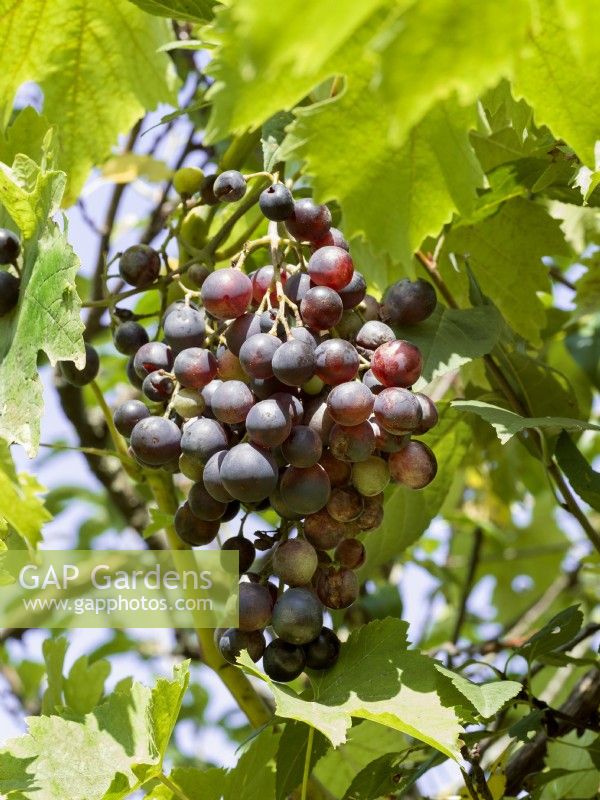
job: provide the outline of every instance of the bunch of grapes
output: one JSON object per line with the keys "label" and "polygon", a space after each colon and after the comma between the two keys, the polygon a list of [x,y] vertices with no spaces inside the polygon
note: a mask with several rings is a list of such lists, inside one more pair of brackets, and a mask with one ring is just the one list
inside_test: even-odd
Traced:
{"label": "bunch of grapes", "polygon": [[[248,273],[243,269],[249,249],[247,245],[229,267],[213,271],[200,264],[190,265],[184,299],[167,306],[153,341],[139,321],[127,320],[117,326],[113,336],[118,350],[130,357],[126,373],[144,398],[125,401],[114,413],[114,426],[129,442],[132,456],[144,467],[180,472],[192,483],[173,520],[178,537],[192,548],[214,543],[221,524],[243,513],[273,509],[282,522],[275,532],[240,533],[220,545],[239,554],[239,628],[216,631],[216,642],[224,658],[233,663],[243,649],[276,681],[291,681],[307,668],[324,669],[334,665],[341,645],[335,632],[324,624],[324,610],[346,609],[357,599],[360,587],[356,571],[366,561],[362,536],[382,524],[384,491],[391,480],[419,490],[432,482],[438,468],[432,450],[416,438],[437,424],[436,406],[428,397],[411,389],[422,373],[422,355],[416,346],[394,334],[393,324],[414,325],[426,319],[436,307],[436,294],[429,282],[402,280],[389,287],[380,302],[368,293],[365,279],[354,267],[347,240],[333,225],[329,209],[308,199],[295,200],[286,185],[276,181],[260,195],[259,205],[269,224],[270,263]],[[139,244],[123,252],[118,266],[122,279],[137,289],[155,285],[162,267],[158,251]],[[240,172],[227,171],[200,186],[205,202],[238,201],[246,193],[246,180]],[[93,349],[88,346],[86,367],[79,371],[67,366],[67,379],[84,382],[98,371]],[[269,645],[263,632],[271,630]]]}

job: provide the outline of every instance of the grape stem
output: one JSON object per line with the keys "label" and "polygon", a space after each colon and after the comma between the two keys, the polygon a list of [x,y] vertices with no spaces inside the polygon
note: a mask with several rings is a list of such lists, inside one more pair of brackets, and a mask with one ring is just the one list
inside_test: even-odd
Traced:
{"label": "grape stem", "polygon": [[125,470],[130,477],[135,480],[139,479],[140,474],[139,470],[130,457],[124,440],[117,430],[114,424],[112,414],[107,404],[101,389],[95,380],[89,384],[95,396],[103,415],[118,457],[121,461]]}
{"label": "grape stem", "polygon": [[314,734],[314,728],[310,725],[307,741],[306,751],[304,764],[302,784],[301,795],[301,800],[306,800],[307,794],[310,771],[310,764],[313,746]]}

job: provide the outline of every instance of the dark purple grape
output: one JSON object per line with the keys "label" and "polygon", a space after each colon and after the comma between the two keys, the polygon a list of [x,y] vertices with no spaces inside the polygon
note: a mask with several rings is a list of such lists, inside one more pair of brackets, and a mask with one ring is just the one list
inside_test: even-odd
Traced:
{"label": "dark purple grape", "polygon": [[332,226],[329,231],[325,234],[323,238],[313,243],[313,247],[315,250],[326,246],[335,246],[340,247],[349,252],[349,245],[347,241],[340,230]]}
{"label": "dark purple grape", "polygon": [[262,658],[266,645],[264,635],[261,631],[255,631],[245,632],[235,628],[229,628],[219,635],[218,646],[219,650],[224,659],[230,663],[235,664],[242,651],[247,651],[251,659],[256,663]]}
{"label": "dark purple grape", "polygon": [[330,449],[335,458],[352,463],[365,460],[375,451],[375,435],[372,426],[366,421],[361,424],[349,427],[335,424],[331,430],[329,440]]}
{"label": "dark purple grape", "polygon": [[216,377],[218,365],[216,358],[209,350],[199,347],[189,347],[178,353],[173,364],[173,371],[180,384],[186,388],[202,389]]}
{"label": "dark purple grape", "polygon": [[245,341],[240,350],[239,356],[242,367],[247,374],[253,378],[269,378],[273,376],[272,361],[274,355],[276,351],[282,344],[278,338],[264,333],[259,334],[255,334]]}
{"label": "dark purple grape", "polygon": [[290,682],[299,676],[304,669],[306,663],[306,659],[304,651],[301,647],[293,645],[280,639],[275,639],[266,647],[263,657],[263,668],[270,679],[277,682]]}
{"label": "dark purple grape", "polygon": [[193,514],[200,519],[207,521],[215,521],[221,519],[225,512],[227,504],[216,500],[208,492],[205,487],[203,482],[198,481],[191,486],[188,496],[188,504]]}
{"label": "dark purple grape", "polygon": [[[273,266],[269,264],[259,268],[250,275],[253,288],[253,300],[256,304],[260,304],[264,296],[269,292],[271,304],[276,306],[277,302],[277,293],[275,283],[275,270]],[[287,273],[281,269],[279,272],[279,279],[282,285],[285,285],[287,278]]]}
{"label": "dark purple grape", "polygon": [[315,548],[305,539],[295,538],[279,544],[273,554],[273,572],[286,584],[290,586],[304,586],[310,582],[318,566],[318,558]]}
{"label": "dark purple grape", "polygon": [[372,356],[371,368],[375,377],[386,386],[406,388],[411,386],[417,381],[421,374],[423,363],[422,355],[418,347],[404,340],[396,340],[391,342],[387,342],[379,346]]}
{"label": "dark purple grape", "polygon": [[237,535],[228,539],[221,545],[221,550],[227,552],[237,552],[239,557],[238,564],[238,573],[246,573],[250,568],[256,556],[256,550],[253,544],[242,536]]}
{"label": "dark purple grape", "polygon": [[116,408],[113,419],[116,429],[122,435],[129,438],[133,429],[138,422],[150,416],[150,412],[144,403],[138,400],[133,399],[125,402]]}
{"label": "dark purple grape", "polygon": [[256,397],[261,400],[267,399],[276,394],[287,394],[290,388],[274,377],[262,378],[258,378],[250,377],[249,385]]}
{"label": "dark purple grape", "polygon": [[141,346],[135,355],[134,360],[134,368],[137,374],[142,380],[149,374],[158,370],[170,371],[173,365],[173,355],[170,347],[163,343],[159,342],[150,342]]}
{"label": "dark purple grape", "polygon": [[200,289],[206,279],[211,273],[213,270],[206,265],[193,263],[185,272],[185,277],[194,289]]}
{"label": "dark purple grape", "polygon": [[0,271],[0,317],[9,313],[17,306],[19,297],[20,285],[20,280],[14,275],[6,271]]}
{"label": "dark purple grape", "polygon": [[213,174],[205,176],[200,192],[202,203],[208,205],[216,205],[219,201],[214,192],[214,185],[218,175]]}
{"label": "dark purple grape", "polygon": [[284,221],[290,218],[294,212],[294,201],[290,191],[283,183],[274,183],[260,194],[259,199],[259,206],[264,216],[271,221]]}
{"label": "dark purple grape", "polygon": [[245,313],[252,298],[252,284],[248,276],[240,270],[235,268],[224,268],[211,273],[204,282],[201,291],[202,300],[206,309],[214,318],[225,320],[236,318]]}
{"label": "dark purple grape", "polygon": [[302,645],[314,640],[318,635],[323,625],[323,610],[318,598],[313,592],[307,589],[294,587],[287,590],[279,597],[273,609],[272,618],[272,625],[275,632],[280,638],[291,644]]}
{"label": "dark purple grape", "polygon": [[365,297],[367,288],[365,279],[360,272],[354,271],[348,284],[338,290],[340,297],[341,297],[344,309],[348,310],[353,308],[360,304]]}
{"label": "dark purple grape", "polygon": [[374,395],[379,394],[385,388],[383,384],[375,377],[371,369],[369,369],[363,374],[362,379],[363,383],[367,386]]}
{"label": "dark purple grape", "polygon": [[419,393],[415,393],[414,395],[421,407],[422,413],[422,418],[418,427],[414,432],[418,434],[424,434],[435,426],[438,421],[438,413],[434,402],[426,395]]}
{"label": "dark purple grape", "polygon": [[147,332],[140,324],[134,321],[127,321],[118,325],[114,333],[114,343],[117,350],[121,353],[127,355],[134,355],[142,345],[148,343],[149,339]]}
{"label": "dark purple grape", "polygon": [[347,567],[330,567],[321,571],[316,581],[316,589],[319,600],[327,607],[336,610],[349,607],[357,599],[359,592],[359,583],[355,573]]}
{"label": "dark purple grape", "polygon": [[348,486],[349,487],[339,487],[332,490],[326,506],[328,512],[332,518],[339,522],[350,522],[358,518],[364,508],[363,499],[356,489]]}
{"label": "dark purple grape", "polygon": [[228,347],[234,355],[239,357],[240,350],[244,342],[253,335],[261,332],[260,322],[260,318],[255,314],[248,312],[238,317],[231,322],[225,331],[224,335]]}
{"label": "dark purple grape", "polygon": [[312,514],[324,507],[330,495],[331,487],[328,475],[320,464],[316,464],[309,468],[288,467],[282,475],[280,483],[281,496],[285,504],[296,513]]}
{"label": "dark purple grape", "polygon": [[173,394],[175,388],[175,384],[170,376],[159,370],[149,374],[143,379],[142,390],[145,396],[150,400],[154,402],[163,402],[169,400]]}
{"label": "dark purple grape", "polygon": [[285,404],[271,398],[259,402],[250,409],[246,419],[246,428],[249,438],[258,445],[269,448],[282,444],[289,435],[292,427],[291,417]]}
{"label": "dark purple grape", "polygon": [[136,458],[144,464],[152,466],[162,466],[179,457],[181,450],[181,433],[177,425],[170,420],[163,417],[152,416],[140,420],[133,429],[131,435],[131,447]]}
{"label": "dark purple grape", "polygon": [[300,341],[307,345],[313,350],[316,348],[320,340],[316,334],[307,328],[301,326],[291,328],[291,339]]}
{"label": "dark purple grape", "polygon": [[202,397],[204,398],[206,405],[206,409],[204,413],[204,416],[213,418],[213,416],[211,404],[213,395],[216,389],[224,382],[218,379],[212,379],[201,391]]}
{"label": "dark purple grape", "polygon": [[357,375],[359,367],[359,356],[352,344],[341,339],[331,339],[323,342],[317,347],[315,353],[316,373],[326,384],[335,385],[353,380]]}
{"label": "dark purple grape", "polygon": [[242,174],[236,170],[227,170],[217,176],[212,188],[215,196],[219,201],[234,202],[239,200],[245,195],[247,187],[246,180]]}
{"label": "dark purple grape", "polygon": [[158,252],[151,247],[145,244],[139,244],[130,247],[124,251],[120,258],[119,265],[119,272],[122,279],[127,283],[137,288],[144,288],[155,282],[159,275],[160,271],[160,258]]}
{"label": "dark purple grape", "polygon": [[373,409],[374,396],[368,387],[358,381],[351,381],[339,384],[332,389],[327,398],[327,405],[330,416],[338,424],[346,426],[354,426],[366,421],[370,416]]}
{"label": "dark purple grape", "polygon": [[336,331],[339,337],[350,342],[356,342],[356,337],[363,324],[363,322],[356,312],[352,310],[345,310],[340,321],[336,327]]}
{"label": "dark purple grape", "polygon": [[188,348],[201,348],[204,343],[206,332],[204,315],[189,306],[178,304],[170,314],[164,319],[164,332],[166,341],[171,347],[174,353],[178,353]]}
{"label": "dark purple grape", "polygon": [[85,362],[82,368],[78,369],[72,361],[60,361],[59,366],[63,377],[69,384],[79,387],[85,386],[94,380],[98,374],[100,366],[99,357],[97,351],[90,345],[85,343]]}
{"label": "dark purple grape", "polygon": [[19,239],[14,232],[6,228],[0,228],[0,264],[5,265],[14,263],[19,256],[21,247]]}
{"label": "dark purple grape", "polygon": [[399,435],[416,431],[422,422],[422,410],[421,405],[415,394],[408,390],[396,387],[391,387],[383,390],[376,396],[373,409],[376,420],[380,427],[389,433]]}
{"label": "dark purple grape", "polygon": [[365,322],[379,320],[380,303],[376,298],[371,295],[367,294],[360,305],[360,311]]}
{"label": "dark purple grape", "polygon": [[308,273],[313,283],[319,286],[325,286],[338,291],[349,285],[352,279],[354,270],[352,258],[345,249],[333,246],[326,246],[315,251],[310,258],[308,264]]}
{"label": "dark purple grape", "polygon": [[275,308],[271,308],[266,310],[260,314],[259,318],[260,332],[263,333],[270,334],[276,324],[275,331],[272,335],[284,341],[286,337],[285,329],[280,320],[278,323],[278,310]]}
{"label": "dark purple grape", "polygon": [[127,378],[133,387],[137,389],[141,389],[143,384],[143,378],[140,378],[135,369],[134,359],[132,356],[127,363],[126,372]]}
{"label": "dark purple grape", "polygon": [[254,631],[263,629],[270,623],[272,614],[272,604],[270,592],[264,585],[243,580],[239,585],[239,628],[243,631]]}
{"label": "dark purple grape", "polygon": [[317,463],[321,457],[323,448],[321,439],[317,432],[307,426],[299,425],[293,427],[289,437],[285,440],[281,446],[282,453],[287,463],[297,467],[310,467]]}
{"label": "dark purple grape", "polygon": [[220,474],[220,468],[223,460],[226,454],[226,450],[221,450],[209,458],[204,467],[202,477],[206,490],[214,499],[223,503],[229,503],[232,498],[231,494],[226,490],[222,482]]}
{"label": "dark purple grape", "polygon": [[304,198],[295,202],[292,216],[285,221],[286,227],[290,234],[297,239],[310,242],[321,240],[331,228],[331,214],[327,206],[315,204],[310,198]]}
{"label": "dark purple grape", "polygon": [[394,341],[396,337],[393,330],[386,324],[378,320],[372,320],[365,323],[357,334],[356,343],[361,347],[367,350],[375,351],[381,345],[385,343]]}
{"label": "dark purple grape", "polygon": [[187,502],[177,509],[174,520],[175,529],[178,536],[183,542],[192,546],[203,546],[209,544],[216,538],[220,525],[219,521],[209,521],[201,520],[193,514]]}
{"label": "dark purple grape", "polygon": [[380,309],[381,319],[399,325],[414,325],[422,322],[430,316],[436,308],[437,300],[435,290],[431,284],[426,281],[419,279],[413,282],[408,279],[403,279],[393,284],[386,289]]}
{"label": "dark purple grape", "polygon": [[311,287],[311,281],[309,275],[304,272],[299,272],[289,277],[284,288],[284,294],[293,302],[297,305],[299,305],[306,294]]}
{"label": "dark purple grape", "polygon": [[300,313],[305,324],[316,330],[327,330],[333,327],[340,321],[343,311],[342,300],[337,292],[327,286],[316,286],[307,291],[300,305]]}
{"label": "dark purple grape", "polygon": [[276,488],[269,497],[269,504],[280,518],[290,520],[298,520],[302,518],[304,514],[298,514],[288,507],[281,496],[281,492],[279,487]]}
{"label": "dark purple grape", "polygon": [[334,423],[328,411],[326,403],[320,395],[310,400],[305,403],[305,411],[303,419],[303,424],[308,426],[318,434],[324,444],[328,442],[329,436]]}
{"label": "dark purple grape", "polygon": [[240,503],[236,500],[231,500],[227,505],[226,510],[222,518],[221,517],[221,522],[227,522],[233,520],[239,514],[240,508]]}
{"label": "dark purple grape", "polygon": [[229,444],[227,435],[221,424],[204,416],[185,424],[181,437],[181,449],[191,460],[204,466],[214,454],[227,449]]}
{"label": "dark purple grape", "polygon": [[302,402],[299,398],[288,391],[281,392],[276,392],[272,394],[270,399],[276,400],[277,402],[281,404],[285,411],[291,417],[293,426],[299,425],[303,418],[304,410]]}
{"label": "dark purple grape", "polygon": [[211,399],[211,407],[214,415],[219,421],[229,424],[234,424],[244,422],[255,401],[253,394],[248,386],[244,383],[238,380],[230,380],[222,383],[214,392]]}
{"label": "dark purple grape", "polygon": [[307,344],[296,339],[291,339],[276,349],[271,362],[274,376],[283,383],[290,386],[301,386],[311,378],[315,370],[315,349]]}
{"label": "dark purple grape", "polygon": [[433,481],[437,473],[437,461],[434,453],[425,443],[417,441],[410,441],[401,451],[391,454],[389,460],[389,467],[392,479],[401,483],[413,489],[422,489]]}
{"label": "dark purple grape", "polygon": [[235,446],[227,453],[220,466],[220,475],[223,485],[232,497],[244,503],[255,503],[265,499],[273,492],[277,484],[278,476],[277,466],[270,453],[251,443],[242,443]]}
{"label": "dark purple grape", "polygon": [[334,666],[339,657],[341,646],[340,641],[334,631],[326,627],[323,627],[317,638],[305,645],[303,647],[306,658],[306,667],[313,669],[320,670],[329,669]]}

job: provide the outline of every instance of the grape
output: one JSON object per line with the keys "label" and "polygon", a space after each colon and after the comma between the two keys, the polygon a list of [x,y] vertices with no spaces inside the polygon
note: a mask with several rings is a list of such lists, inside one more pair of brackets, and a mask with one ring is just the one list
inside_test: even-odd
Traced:
{"label": "grape", "polygon": [[128,379],[131,384],[137,389],[141,389],[143,384],[143,380],[137,373],[135,369],[134,358],[132,357],[127,361],[126,374]]}
{"label": "grape", "polygon": [[320,396],[312,399],[305,404],[305,411],[303,419],[303,424],[308,426],[318,434],[324,444],[328,441],[330,433],[334,423],[328,411],[326,402]]}
{"label": "grape", "polygon": [[187,255],[184,249],[188,246],[197,249],[201,249],[205,244],[209,226],[206,209],[200,207],[196,207],[189,210],[183,220],[179,232],[179,239],[182,246],[180,257],[180,262],[184,260],[183,256]]}
{"label": "grape", "polygon": [[276,392],[272,394],[271,398],[281,404],[285,411],[290,417],[294,426],[299,424],[302,420],[304,412],[303,404],[300,399],[287,391],[282,392]]}
{"label": "grape", "polygon": [[[260,303],[267,291],[270,291],[270,300],[274,306],[277,302],[277,294],[274,279],[275,271],[273,265],[267,265],[256,270],[251,277],[253,292],[253,299],[255,303]],[[282,270],[279,273],[279,278],[283,286],[287,282],[287,273]]]}
{"label": "grape", "polygon": [[310,276],[304,272],[299,272],[289,277],[284,287],[284,294],[293,302],[297,305],[299,305],[306,294],[311,287],[311,283]]}
{"label": "grape", "polygon": [[394,435],[409,433],[418,429],[422,419],[422,412],[420,402],[410,390],[394,387],[385,389],[375,397],[374,408],[374,413],[377,423],[386,431]]}
{"label": "grape", "polygon": [[369,388],[371,392],[375,395],[379,394],[385,387],[374,375],[371,369],[367,369],[362,377],[363,383]]}
{"label": "grape", "polygon": [[392,453],[402,449],[410,438],[410,434],[403,434],[397,435],[390,433],[381,427],[374,416],[369,420],[375,433],[376,441],[376,445],[375,449],[387,453]]}
{"label": "grape", "polygon": [[173,355],[170,347],[160,342],[150,342],[141,346],[135,355],[134,360],[134,368],[136,373],[142,380],[149,374],[158,370],[170,371],[173,365]]}
{"label": "grape", "polygon": [[79,370],[72,361],[63,361],[59,362],[60,370],[64,379],[70,384],[74,386],[81,387],[88,384],[94,380],[98,374],[100,365],[98,353],[92,346],[86,343],[85,346],[85,365]]}
{"label": "grape", "polygon": [[10,264],[14,264],[20,253],[21,248],[19,240],[15,233],[6,228],[0,228],[0,264],[5,265]]}
{"label": "grape", "polygon": [[352,310],[345,310],[340,321],[336,326],[336,333],[340,338],[352,343],[356,342],[356,337],[363,324],[363,322],[356,312]]}
{"label": "grape", "polygon": [[253,544],[242,536],[238,535],[227,539],[221,546],[221,551],[230,551],[237,552],[239,556],[238,569],[240,573],[246,573],[250,568],[256,556],[256,550]]}
{"label": "grape", "polygon": [[131,433],[131,447],[135,456],[144,464],[152,466],[161,466],[179,457],[181,450],[181,433],[177,425],[172,421],[162,417],[151,416],[141,420],[136,424]]}
{"label": "grape", "polygon": [[273,681],[280,682],[290,682],[299,676],[304,669],[306,661],[305,653],[301,647],[290,644],[280,639],[275,639],[266,647],[263,657],[263,667],[265,672]]}
{"label": "grape", "polygon": [[274,377],[264,378],[258,378],[250,377],[249,384],[255,396],[260,400],[267,399],[276,394],[285,393],[289,392],[289,388]]}
{"label": "grape", "polygon": [[205,400],[200,393],[195,390],[189,389],[180,389],[172,401],[172,409],[183,419],[189,419],[200,416],[204,413],[206,406]]}
{"label": "grape", "polygon": [[218,375],[223,381],[237,380],[247,384],[249,378],[244,371],[238,358],[227,348],[220,344],[217,349]]}
{"label": "grape", "polygon": [[220,466],[220,475],[224,487],[234,498],[244,503],[254,503],[265,499],[273,492],[277,484],[278,474],[277,466],[271,454],[251,443],[242,443],[235,446],[227,453]]}
{"label": "grape", "polygon": [[200,191],[204,180],[204,174],[201,168],[191,166],[187,166],[176,169],[172,180],[175,191],[182,196],[189,196]]}
{"label": "grape", "polygon": [[290,467],[285,470],[280,481],[281,496],[285,504],[297,513],[310,514],[322,509],[327,502],[331,489],[329,478],[327,474],[320,464],[306,468]]}
{"label": "grape", "polygon": [[339,228],[331,227],[327,233],[319,240],[313,242],[313,247],[315,250],[327,246],[334,246],[342,248],[347,251],[349,251],[349,245]]}
{"label": "grape", "polygon": [[207,277],[212,273],[212,269],[205,265],[195,263],[190,265],[183,275],[182,280],[186,286],[195,290],[200,289],[203,285]]}
{"label": "grape", "polygon": [[311,396],[321,395],[325,385],[323,381],[317,376],[313,375],[314,376],[302,385],[302,390],[306,395]]}
{"label": "grape", "polygon": [[220,525],[218,521],[205,521],[200,519],[193,514],[187,502],[177,509],[174,520],[175,529],[178,536],[183,542],[192,546],[203,546],[209,544],[216,538]]}
{"label": "grape", "polygon": [[253,631],[263,629],[270,623],[272,614],[272,605],[271,596],[269,590],[263,585],[246,581],[242,581],[239,585],[239,628],[243,631]]}
{"label": "grape", "polygon": [[342,566],[351,569],[357,569],[364,564],[366,557],[366,553],[364,545],[357,538],[348,538],[341,541],[337,546],[335,550],[335,558]]}
{"label": "grape", "polygon": [[266,310],[259,315],[259,324],[261,333],[270,333],[274,327],[276,331],[272,334],[282,341],[285,339],[286,335],[285,329],[282,323],[278,318],[278,310],[275,308],[271,308]]}
{"label": "grape", "polygon": [[160,272],[160,258],[158,252],[151,247],[145,244],[139,244],[130,247],[124,251],[120,258],[119,265],[119,272],[122,279],[127,283],[137,288],[143,288],[147,287],[156,281]]}
{"label": "grape", "polygon": [[208,205],[215,205],[219,202],[214,192],[214,186],[217,176],[213,174],[214,175],[207,175],[204,179],[200,191],[202,203]]}
{"label": "grape", "polygon": [[350,522],[356,519],[362,513],[364,506],[362,496],[352,487],[340,487],[332,490],[331,494],[326,506],[328,512],[333,519],[339,522]]}
{"label": "grape", "polygon": [[436,308],[437,302],[435,290],[431,284],[421,279],[412,282],[408,279],[403,279],[391,285],[385,292],[380,310],[380,315],[382,320],[401,325],[414,325],[422,322],[430,316]]}
{"label": "grape", "polygon": [[164,332],[166,340],[176,354],[188,348],[201,348],[204,343],[206,332],[204,315],[197,310],[179,303],[164,320]]}
{"label": "grape", "polygon": [[281,449],[286,462],[296,467],[310,467],[317,463],[321,457],[323,448],[321,440],[319,436],[314,430],[307,426],[298,425],[292,429],[289,436],[282,444]]}
{"label": "grape", "polygon": [[306,659],[306,667],[318,670],[328,669],[334,666],[339,657],[341,646],[340,640],[332,630],[326,627],[323,627],[317,638],[303,646]]}
{"label": "grape", "polygon": [[118,406],[114,413],[113,420],[117,431],[122,435],[128,438],[136,424],[141,420],[150,416],[150,412],[144,403],[138,400],[132,399]]}
{"label": "grape", "polygon": [[221,422],[229,424],[241,423],[245,420],[250,410],[254,404],[254,397],[250,389],[245,383],[237,380],[229,380],[219,385],[211,397],[211,407],[215,417]]}
{"label": "grape", "polygon": [[184,426],[181,438],[181,449],[190,459],[196,463],[203,465],[216,453],[222,450],[226,450],[228,446],[228,440],[226,432],[217,421],[200,416],[198,419],[191,421]]}
{"label": "grape", "polygon": [[175,384],[169,375],[160,370],[149,374],[143,379],[142,390],[147,398],[154,402],[161,402],[168,401],[174,392]]}
{"label": "grape", "polygon": [[221,450],[210,457],[205,464],[202,477],[206,490],[214,499],[223,503],[227,503],[233,498],[224,486],[220,474],[220,470],[222,462],[226,455],[226,450]]}
{"label": "grape", "polygon": [[291,418],[284,405],[271,398],[259,402],[250,409],[246,419],[246,428],[249,438],[258,445],[269,448],[282,444],[289,435],[292,427]]}
{"label": "grape", "polygon": [[359,584],[355,573],[350,569],[346,567],[335,568],[330,566],[327,570],[323,570],[319,575],[317,582],[316,589],[318,597],[324,605],[331,609],[336,610],[349,607],[357,599],[359,591]]}
{"label": "grape", "polygon": [[351,381],[335,386],[329,394],[327,400],[327,406],[331,417],[338,424],[346,426],[354,426],[366,421],[369,417],[373,409],[374,397],[370,390],[363,383],[356,381]]}
{"label": "grape", "polygon": [[322,455],[319,462],[327,472],[332,487],[337,487],[345,485],[350,481],[352,470],[351,465],[334,457],[329,450],[325,450]]}
{"label": "grape", "polygon": [[364,508],[362,513],[357,520],[356,524],[361,531],[369,531],[378,528],[382,523],[384,514],[383,503],[383,494],[369,497],[364,497]]}
{"label": "grape", "polygon": [[333,246],[326,246],[315,251],[310,258],[308,264],[308,274],[314,284],[328,287],[335,290],[340,290],[349,285],[354,271],[352,258],[346,250]]}
{"label": "grape", "polygon": [[114,343],[117,350],[121,353],[127,355],[134,355],[141,346],[149,342],[149,338],[147,332],[140,324],[134,321],[127,321],[119,324],[114,333]]}
{"label": "grape", "polygon": [[226,661],[233,664],[237,664],[237,659],[244,650],[247,651],[251,659],[256,663],[262,658],[266,645],[264,635],[261,631],[255,631],[245,632],[235,628],[229,628],[220,635],[218,642],[218,647],[221,654]]}
{"label": "grape", "polygon": [[308,326],[316,330],[326,330],[332,328],[340,321],[343,311],[343,305],[339,294],[329,287],[317,286],[308,290],[300,304],[300,313],[303,320]]}
{"label": "grape", "polygon": [[420,377],[423,364],[421,352],[416,346],[404,340],[397,340],[392,342],[388,342],[379,346],[373,355],[371,367],[375,377],[386,386],[392,386],[405,388],[413,385]]}
{"label": "grape", "polygon": [[179,470],[183,475],[193,481],[198,481],[203,479],[203,467],[190,459],[188,456],[182,453],[179,458]]}
{"label": "grape", "polygon": [[0,271],[0,317],[7,314],[15,308],[18,303],[20,287],[20,280],[11,273],[4,271]]}
{"label": "grape", "polygon": [[207,521],[215,521],[221,519],[226,509],[226,504],[216,500],[207,491],[203,482],[199,481],[193,484],[189,491],[188,498],[188,504],[193,514],[200,519]]}
{"label": "grape", "polygon": [[424,434],[436,425],[438,421],[438,414],[437,409],[433,401],[426,395],[419,393],[415,393],[414,395],[421,407],[422,413],[422,419],[415,433]]}
{"label": "grape", "polygon": [[292,338],[277,348],[272,359],[272,368],[275,377],[283,383],[290,386],[301,386],[313,376],[315,369],[314,347],[296,339]]}
{"label": "grape", "polygon": [[315,353],[316,374],[326,383],[330,385],[335,385],[353,380],[357,375],[359,367],[359,356],[352,344],[341,339],[331,339],[323,342],[316,348]]}
{"label": "grape", "polygon": [[239,513],[241,505],[239,501],[233,500],[228,503],[225,511],[222,518],[221,517],[221,522],[227,522],[233,520]]}
{"label": "grape", "polygon": [[252,297],[252,284],[248,276],[237,268],[224,268],[211,273],[206,279],[201,290],[201,295],[204,306],[209,313],[218,319],[226,320],[241,316],[247,309]]}
{"label": "grape", "polygon": [[381,345],[385,343],[394,341],[396,337],[393,330],[386,324],[377,320],[372,320],[365,323],[357,334],[356,341],[358,345],[367,350],[375,350]]}
{"label": "grape", "polygon": [[240,350],[239,356],[242,367],[247,374],[253,378],[269,378],[273,376],[272,361],[275,351],[281,346],[281,342],[277,337],[262,333],[260,334],[255,334],[245,341]]}
{"label": "grape", "polygon": [[346,286],[339,290],[340,297],[341,297],[344,309],[348,310],[353,308],[360,304],[365,297],[367,288],[365,279],[361,273],[354,271],[350,280]]}
{"label": "grape", "polygon": [[297,239],[311,242],[321,240],[327,234],[331,227],[331,214],[327,206],[315,204],[310,198],[305,198],[295,202],[292,216],[285,221],[286,228],[291,235]]}
{"label": "grape", "polygon": [[269,497],[269,503],[272,508],[280,518],[288,520],[297,520],[302,519],[303,514],[299,514],[293,511],[286,505],[281,496],[281,492],[279,487],[276,487]]}
{"label": "grape", "polygon": [[202,389],[216,377],[218,367],[216,358],[209,350],[199,347],[190,347],[180,351],[175,358],[173,365],[173,371],[177,380],[183,387],[193,389]]}
{"label": "grape", "polygon": [[380,494],[387,486],[390,480],[390,471],[387,463],[383,458],[376,456],[371,456],[364,461],[353,464],[352,469],[352,483],[361,495],[366,496],[372,496]]}
{"label": "grape", "polygon": [[294,203],[292,195],[289,189],[283,183],[274,183],[260,194],[259,199],[259,206],[261,211],[266,218],[272,221],[284,221],[290,218],[294,212]]}
{"label": "grape", "polygon": [[352,463],[366,460],[373,452],[375,448],[375,435],[372,426],[366,421],[361,424],[349,427],[335,424],[331,430],[329,438],[329,444],[331,451],[335,458]]}
{"label": "grape", "polygon": [[389,468],[393,480],[403,483],[413,489],[422,489],[433,481],[437,473],[437,461],[433,452],[426,444],[416,441],[410,441],[402,450],[391,455],[389,459]]}
{"label": "grape", "polygon": [[291,644],[301,645],[316,639],[323,625],[323,610],[318,598],[313,592],[307,589],[294,587],[287,590],[279,597],[273,609],[272,618],[272,627],[278,637]]}
{"label": "grape", "polygon": [[302,586],[310,582],[318,566],[318,560],[315,548],[305,539],[296,538],[288,540],[278,545],[273,554],[273,571],[282,581],[290,586]]}
{"label": "grape", "polygon": [[218,175],[213,185],[213,191],[216,198],[221,201],[232,202],[238,201],[245,195],[247,187],[246,180],[240,172],[235,170],[228,170]]}
{"label": "grape", "polygon": [[314,350],[319,343],[318,337],[312,331],[302,326],[300,327],[295,327],[291,328],[291,335],[292,339],[300,341],[307,345],[313,350]]}
{"label": "grape", "polygon": [[371,295],[367,294],[361,303],[360,308],[364,321],[366,322],[379,319],[380,304],[378,300]]}
{"label": "grape", "polygon": [[224,382],[218,379],[212,379],[201,391],[202,396],[206,404],[206,409],[203,416],[213,418],[213,416],[211,404],[215,390]]}
{"label": "grape", "polygon": [[246,312],[232,321],[227,328],[224,334],[227,345],[231,352],[235,355],[239,357],[240,350],[244,342],[253,335],[261,332],[260,319],[256,314]]}
{"label": "grape", "polygon": [[327,550],[333,548],[343,539],[348,536],[358,532],[358,526],[354,523],[341,523],[333,519],[329,514],[326,509],[323,509],[313,514],[306,516],[304,523],[304,532],[307,539],[317,548],[321,550]]}

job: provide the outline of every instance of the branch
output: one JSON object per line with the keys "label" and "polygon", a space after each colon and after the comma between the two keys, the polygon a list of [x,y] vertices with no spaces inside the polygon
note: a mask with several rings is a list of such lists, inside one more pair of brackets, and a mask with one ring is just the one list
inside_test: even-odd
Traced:
{"label": "branch", "polygon": [[452,642],[455,646],[460,637],[460,632],[466,616],[466,610],[469,597],[472,589],[475,576],[479,562],[483,540],[483,530],[478,526],[475,530],[464,586],[451,638]]}

